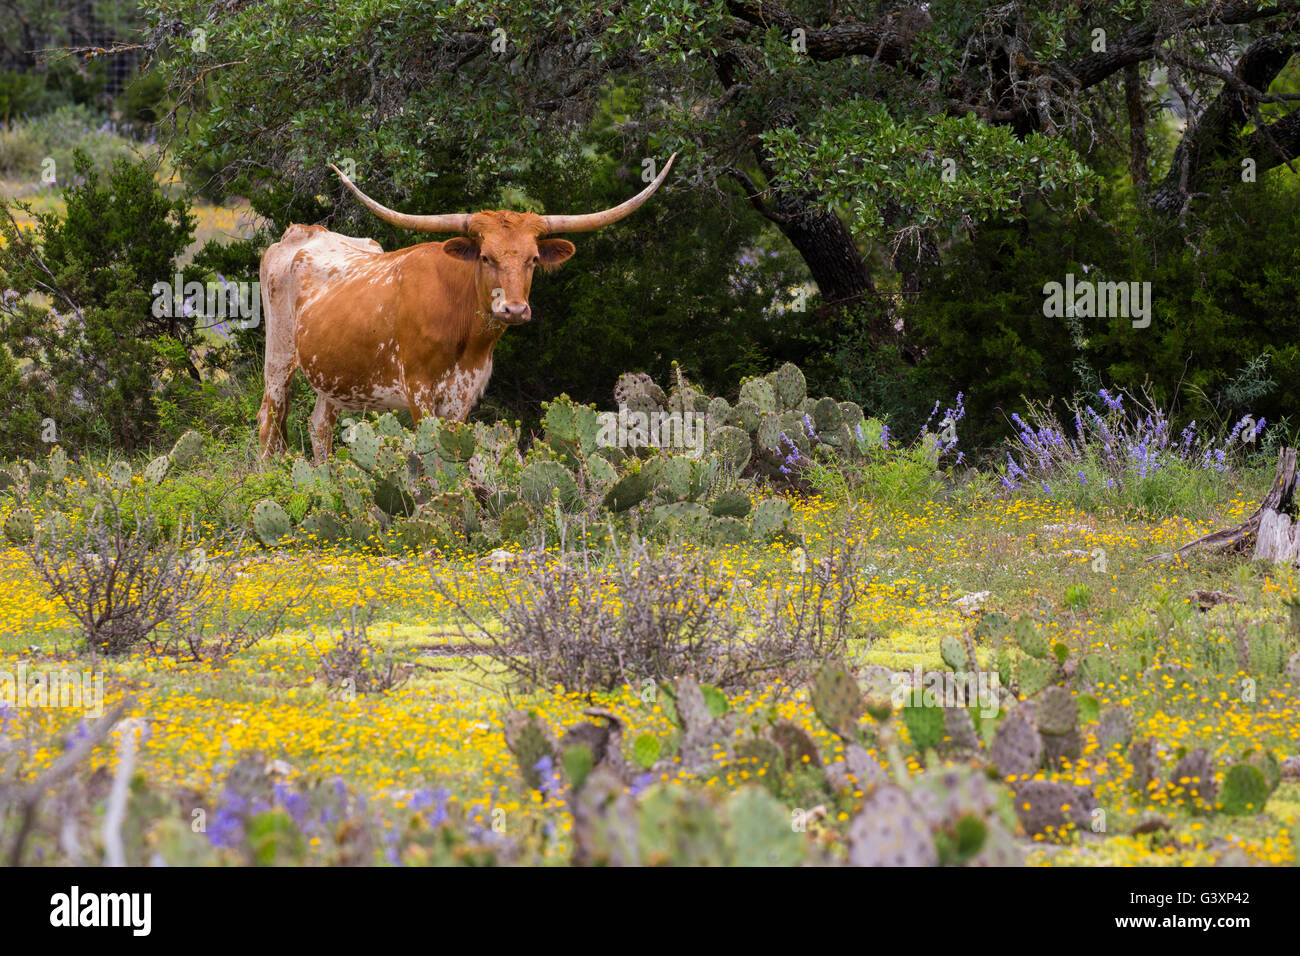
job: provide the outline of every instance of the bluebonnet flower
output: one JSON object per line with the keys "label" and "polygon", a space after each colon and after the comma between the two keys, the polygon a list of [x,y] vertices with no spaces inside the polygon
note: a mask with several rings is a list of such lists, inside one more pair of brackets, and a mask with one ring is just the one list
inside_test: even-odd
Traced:
{"label": "bluebonnet flower", "polygon": [[633,781],[629,789],[632,796],[637,796],[653,783],[656,778],[653,773],[647,771],[637,776]]}
{"label": "bluebonnet flower", "polygon": [[550,755],[544,755],[535,763],[534,768],[540,774],[539,790],[548,797],[554,794],[558,788],[554,767],[554,761]]}
{"label": "bluebonnet flower", "polygon": [[779,471],[783,474],[787,475],[791,474],[798,465],[801,459],[801,455],[797,445],[783,432],[779,434],[778,449],[782,443],[788,445],[790,450],[783,459],[783,464],[779,467]]}

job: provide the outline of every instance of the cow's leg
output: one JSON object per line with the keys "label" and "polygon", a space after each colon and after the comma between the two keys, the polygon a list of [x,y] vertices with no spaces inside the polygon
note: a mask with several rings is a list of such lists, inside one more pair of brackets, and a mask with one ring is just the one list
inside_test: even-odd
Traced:
{"label": "cow's leg", "polygon": [[294,333],[292,304],[285,299],[285,285],[277,276],[275,261],[281,243],[275,243],[263,255],[259,272],[263,317],[265,321],[264,398],[258,415],[259,435],[262,461],[284,449],[288,439],[286,427],[291,382],[298,363]]}
{"label": "cow's leg", "polygon": [[424,388],[407,389],[407,396],[408,408],[411,414],[413,427],[418,427],[420,420],[426,416],[439,417],[435,398],[431,389],[424,387]]}
{"label": "cow's leg", "polygon": [[340,410],[339,406],[318,393],[316,404],[309,420],[309,430],[312,443],[314,460],[318,465],[327,459],[332,450],[334,427]]}
{"label": "cow's leg", "polygon": [[264,398],[258,415],[259,433],[262,460],[267,460],[274,454],[284,450],[287,443],[287,432],[286,428],[290,388],[297,362],[272,364],[269,348],[265,369]]}

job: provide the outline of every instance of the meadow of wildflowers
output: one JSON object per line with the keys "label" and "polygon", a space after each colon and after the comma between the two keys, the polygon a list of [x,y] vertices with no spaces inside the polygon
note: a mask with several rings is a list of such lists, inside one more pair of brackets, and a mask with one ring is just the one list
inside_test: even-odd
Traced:
{"label": "meadow of wildflowers", "polygon": [[[123,702],[125,718],[88,753],[82,780],[115,773],[126,733],[137,740],[128,853],[136,863],[563,863],[588,861],[593,847],[574,833],[590,823],[575,788],[613,787],[644,814],[702,814],[725,821],[775,820],[773,860],[817,862],[853,861],[866,840],[853,826],[871,811],[878,787],[851,773],[839,788],[824,781],[864,757],[923,786],[937,766],[984,767],[977,753],[950,749],[951,733],[930,750],[918,721],[863,722],[852,741],[828,727],[807,684],[787,684],[777,676],[707,698],[726,731],[693,750],[683,696],[638,682],[593,694],[541,686],[522,693],[464,634],[440,584],[474,582],[485,622],[509,604],[492,590],[513,587],[509,562],[487,570],[478,554],[378,555],[304,545],[275,551],[244,547],[230,588],[230,605],[252,609],[272,591],[288,597],[276,634],[216,665],[164,654],[87,658],[72,618],[45,588],[20,548],[0,552],[0,674],[92,667],[104,675],[103,713]],[[951,639],[968,637],[978,666],[996,672],[1007,647],[991,625],[997,619],[1027,620],[1080,676],[1069,684],[1080,711],[1078,746],[1057,761],[992,782],[1011,795],[1030,782],[1081,787],[1093,796],[1101,816],[1036,831],[1009,822],[1005,857],[1037,865],[1292,864],[1299,801],[1300,681],[1292,656],[1300,643],[1287,602],[1298,590],[1295,569],[1210,558],[1200,563],[1147,563],[1147,558],[1247,514],[1267,477],[1235,468],[1232,441],[1209,444],[1190,431],[1171,439],[1161,417],[1124,418],[1118,399],[1102,395],[1109,407],[1068,436],[1031,417],[1004,477],[1019,489],[989,482],[895,502],[859,498],[854,516],[861,590],[850,616],[846,664],[869,694],[887,695],[894,675],[944,670]],[[733,606],[781,592],[815,569],[850,506],[828,495],[793,498],[800,545],[690,546],[730,588]],[[1195,515],[1085,508],[1029,484],[1058,482],[1068,468],[1130,482],[1173,467],[1219,474],[1215,464],[1233,465],[1242,487],[1217,481]],[[26,787],[97,729],[96,716],[83,709],[0,703],[0,786]],[[1175,776],[1187,755],[1202,751],[1219,786],[1232,762],[1256,748],[1276,762],[1281,779],[1257,812],[1228,814],[1188,799],[1189,781]],[[369,648],[396,661],[403,680],[371,694],[321,668],[320,652],[338,640],[354,607],[367,608]],[[58,820],[81,820],[80,860],[94,862],[100,852],[93,784],[81,795],[52,795],[23,849],[24,863],[68,861]],[[569,747],[522,760],[506,729],[521,708],[566,742],[587,735],[601,754],[610,737],[591,737],[600,721],[616,727],[625,775],[612,778],[605,756],[585,765]],[[640,846],[639,862],[736,861],[744,855],[730,834],[714,844]],[[1115,745],[1098,712],[1127,713],[1132,741],[1150,740],[1150,751]],[[756,744],[759,725],[808,744],[791,760]],[[868,423],[869,440],[888,449],[889,432]],[[0,841],[16,838],[13,814],[0,819]],[[925,449],[931,472],[943,444]],[[1198,594],[1222,594],[1203,610]],[[1000,708],[1015,714],[1015,692]]]}

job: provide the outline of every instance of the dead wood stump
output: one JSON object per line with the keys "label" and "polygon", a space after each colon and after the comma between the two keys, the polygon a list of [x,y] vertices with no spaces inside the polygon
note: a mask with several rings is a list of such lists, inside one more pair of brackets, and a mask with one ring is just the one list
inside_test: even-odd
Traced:
{"label": "dead wood stump", "polygon": [[1273,484],[1259,506],[1246,520],[1235,526],[1203,536],[1171,552],[1162,553],[1149,558],[1147,562],[1156,562],[1185,557],[1195,552],[1216,553],[1244,553],[1249,550],[1255,560],[1285,561],[1300,566],[1300,521],[1293,521],[1287,512],[1293,510],[1296,480],[1297,450],[1284,447],[1280,453]]}

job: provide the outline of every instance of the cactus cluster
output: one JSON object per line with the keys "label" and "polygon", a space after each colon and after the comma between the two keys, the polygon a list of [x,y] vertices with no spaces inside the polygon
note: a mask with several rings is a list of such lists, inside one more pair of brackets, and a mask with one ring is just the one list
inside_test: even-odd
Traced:
{"label": "cactus cluster", "polygon": [[[913,775],[899,761],[892,776],[857,742],[844,744],[843,759],[824,765],[814,736],[789,719],[733,710],[721,692],[684,677],[662,688],[664,710],[680,730],[664,751],[660,740],[643,735],[632,748],[633,760],[623,758],[622,720],[608,711],[586,710],[604,722],[578,723],[559,737],[539,714],[521,709],[503,717],[505,740],[526,786],[565,798],[572,814],[573,863],[590,865],[703,864],[795,865],[800,863],[866,865],[896,864],[1013,865],[1024,861],[1012,835],[1016,819],[1008,790],[972,766],[941,766]],[[842,665],[832,665],[817,680],[816,698],[832,721],[847,734],[864,704],[854,678]],[[686,783],[658,783],[670,770],[715,774],[720,764],[738,767],[753,783],[727,795]],[[847,859],[836,856],[816,836],[825,825],[827,806],[857,807],[847,829]]]}
{"label": "cactus cluster", "polygon": [[[17,461],[0,468],[0,491],[15,500],[17,506],[4,521],[5,540],[14,545],[32,541],[37,531],[36,512],[40,512],[48,528],[67,523],[67,513],[84,504],[85,490],[91,490],[91,497],[104,490],[105,480],[88,461],[75,465],[61,446],[55,445],[43,462],[29,460]],[[142,473],[142,478],[157,486],[177,469],[193,463],[201,452],[202,441],[197,432],[189,431],[180,437],[170,453],[156,457],[147,464]],[[107,484],[122,489],[129,487],[135,474],[127,461],[118,460],[109,464]]]}
{"label": "cactus cluster", "polygon": [[[348,426],[345,450],[318,467],[298,458],[289,465],[293,486],[311,499],[297,530],[300,539],[331,541],[343,538],[392,549],[490,551],[502,545],[553,541],[571,516],[587,512],[596,528],[607,523],[595,511],[635,528],[642,536],[664,538],[683,533],[719,544],[773,541],[789,535],[792,512],[787,501],[771,498],[753,503],[753,482],[738,475],[751,452],[747,437],[737,429],[721,429],[712,436],[708,452],[699,458],[653,450],[600,446],[600,423],[595,410],[561,397],[545,406],[544,433],[525,456],[519,452],[519,431],[501,423],[491,426],[441,422],[426,416],[414,430],[404,428],[392,414]],[[624,376],[618,391],[628,400],[658,401],[661,393],[639,376]]]}
{"label": "cactus cluster", "polygon": [[865,454],[864,414],[860,406],[828,397],[810,398],[802,371],[790,362],[764,376],[743,381],[734,404],[722,396],[709,397],[690,385],[677,369],[671,393],[667,393],[644,374],[621,376],[615,388],[615,401],[633,411],[669,411],[703,413],[711,450],[733,471],[759,474],[776,481],[788,480],[795,472],[791,462],[823,453],[853,459]]}

